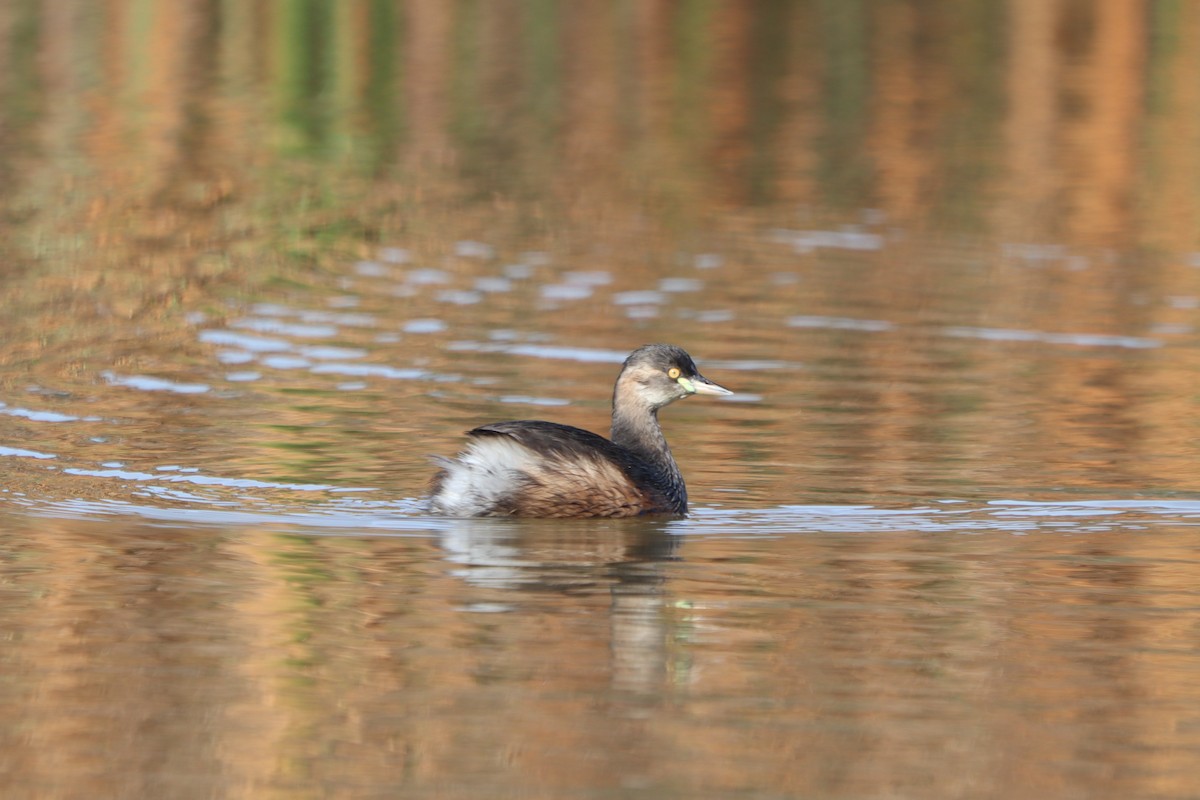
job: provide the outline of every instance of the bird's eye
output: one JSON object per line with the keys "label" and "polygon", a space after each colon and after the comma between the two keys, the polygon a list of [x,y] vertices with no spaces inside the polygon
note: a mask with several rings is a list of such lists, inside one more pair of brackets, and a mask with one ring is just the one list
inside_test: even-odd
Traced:
{"label": "bird's eye", "polygon": [[674,380],[680,377],[681,373],[680,369],[676,367],[671,367],[667,373],[670,379]]}

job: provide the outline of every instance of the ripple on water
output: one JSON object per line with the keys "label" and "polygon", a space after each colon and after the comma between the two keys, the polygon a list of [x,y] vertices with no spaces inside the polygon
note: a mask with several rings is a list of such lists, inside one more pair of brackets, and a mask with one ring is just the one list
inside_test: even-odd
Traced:
{"label": "ripple on water", "polygon": [[19,448],[4,446],[0,446],[0,456],[26,458],[30,458],[40,460],[56,459],[58,455]]}
{"label": "ripple on water", "polygon": [[359,261],[354,264],[354,269],[355,273],[362,277],[375,278],[387,277],[391,275],[392,269],[388,266],[375,261]]}
{"label": "ripple on water", "polygon": [[368,487],[342,487],[324,484],[307,484],[265,481],[245,478],[236,478],[192,473],[188,474],[171,472],[161,474],[135,471],[118,468],[92,469],[75,467],[62,469],[63,474],[86,477],[109,478],[125,481],[152,481],[174,483],[184,483],[197,485],[230,488],[275,489],[302,492],[367,492],[376,490]]}
{"label": "ripple on water", "polygon": [[[1164,344],[1159,340],[1146,337],[1104,334],[1057,332],[1048,332],[1036,330],[963,326],[947,326],[940,329],[940,334],[949,337],[1004,342],[1022,342],[1089,347],[1111,347],[1137,349],[1157,348]],[[809,315],[798,315],[787,318],[786,325],[796,328],[812,328],[874,332],[890,331],[898,327],[893,323],[885,320]]]}
{"label": "ripple on water", "polygon": [[11,407],[0,401],[0,414],[24,418],[34,422],[44,422],[55,423],[81,421],[86,421],[90,422],[101,421],[102,418],[94,416],[82,417],[56,412],[35,410],[18,407]]}
{"label": "ripple on water", "polygon": [[534,265],[526,263],[507,264],[502,270],[504,277],[513,280],[519,280],[531,278],[535,271]]}
{"label": "ripple on water", "polygon": [[378,252],[378,258],[386,262],[393,264],[405,264],[410,262],[412,258],[411,252],[404,248],[392,246],[381,247]]}
{"label": "ripple on water", "polygon": [[[865,505],[823,506],[788,505],[757,509],[730,509],[698,505],[687,519],[664,521],[665,530],[672,535],[735,538],[779,537],[819,533],[841,535],[931,533],[969,535],[996,533],[1015,536],[1087,534],[1146,530],[1150,525],[1200,526],[1200,501],[1114,500],[1060,502],[996,501],[981,505],[963,503],[895,509]],[[98,470],[72,469],[63,472],[83,477],[107,478],[138,484],[138,492],[173,504],[148,506],[125,500],[21,499],[22,505],[44,513],[95,516],[118,514],[189,524],[284,523],[321,530],[340,529],[349,536],[371,531],[383,534],[417,530],[464,531],[474,526],[492,526],[495,520],[452,519],[429,516],[419,498],[370,500],[360,495],[375,488],[277,482],[173,472],[145,473],[112,468]],[[305,503],[303,512],[276,504],[264,497],[195,494],[184,486],[327,494],[329,499]]]}
{"label": "ripple on water", "polygon": [[367,351],[362,349],[333,346],[317,345],[313,346],[302,346],[297,349],[302,356],[316,360],[358,359],[366,357]]}
{"label": "ripple on water", "polygon": [[321,322],[347,327],[358,328],[373,328],[377,326],[377,320],[373,314],[358,312],[305,310],[298,312],[299,318],[306,323]]}
{"label": "ripple on water", "polygon": [[701,310],[689,315],[681,311],[679,316],[693,316],[695,320],[702,323],[711,324],[729,322],[735,320],[735,315],[732,310],[722,309],[714,309],[710,310]]}
{"label": "ripple on water", "polygon": [[217,329],[199,331],[198,338],[200,342],[217,345],[223,345],[236,348],[240,351],[254,353],[279,352],[291,349],[292,345],[285,340],[262,337],[225,330]]}
{"label": "ripple on water", "polygon": [[264,366],[274,369],[282,370],[301,369],[305,369],[312,366],[312,361],[303,357],[291,355],[270,355],[261,359],[260,363]]}
{"label": "ripple on water", "polygon": [[495,336],[500,341],[487,343],[468,340],[451,342],[445,348],[450,351],[467,352],[502,353],[546,359],[575,361],[583,363],[623,363],[628,354],[623,351],[605,350],[590,348],[548,345],[528,343],[503,343],[517,339],[517,334],[507,331],[513,335]]}
{"label": "ripple on water", "polygon": [[229,324],[233,327],[242,328],[259,332],[299,338],[321,339],[335,337],[338,333],[338,329],[334,326],[326,324],[293,323],[285,322],[275,318],[252,318],[237,319]]}
{"label": "ripple on water", "polygon": [[469,290],[446,290],[438,293],[436,299],[440,302],[456,305],[470,305],[478,303],[484,298],[481,292]]}
{"label": "ripple on water", "polygon": [[430,268],[412,269],[406,274],[404,279],[407,284],[418,286],[447,284],[451,282],[451,278],[450,274],[442,270]]}
{"label": "ripple on water", "polygon": [[563,284],[551,284],[541,286],[540,294],[543,299],[550,300],[580,300],[588,298],[593,294],[594,290],[591,285]]}
{"label": "ripple on water", "polygon": [[488,293],[502,293],[511,291],[513,283],[511,279],[502,277],[482,277],[475,280],[474,286],[477,291]]}
{"label": "ripple on water", "polygon": [[345,364],[334,362],[316,364],[309,371],[314,374],[325,374],[342,375],[354,377],[376,377],[397,380],[409,380],[432,379],[434,375],[424,370],[413,368],[396,368],[385,365],[369,364]]}
{"label": "ripple on water", "polygon": [[780,243],[790,245],[797,254],[807,254],[819,249],[832,249],[858,251],[877,251],[883,249],[884,239],[881,235],[863,231],[852,227],[837,231],[811,230],[802,231],[779,229],[771,231],[769,235],[771,240]]}
{"label": "ripple on water", "polygon": [[973,338],[993,341],[1016,342],[1030,342],[1081,346],[1144,349],[1160,347],[1163,343],[1159,340],[1143,337],[1100,334],[1074,333],[1050,333],[1036,330],[993,328],[961,326],[952,326],[941,329],[944,335],[959,338]]}
{"label": "ripple on water", "polygon": [[216,353],[217,359],[220,363],[232,365],[246,364],[252,362],[256,357],[255,353],[239,350],[223,350]]}
{"label": "ripple on water", "polygon": [[589,286],[602,286],[610,284],[613,279],[611,272],[597,270],[592,271],[573,271],[565,273],[563,277],[564,283],[572,285]]}
{"label": "ripple on water", "polygon": [[110,385],[127,387],[143,391],[156,392],[160,391],[181,394],[198,394],[210,392],[210,387],[206,384],[195,384],[181,383],[165,379],[148,376],[135,375],[131,376],[121,376],[109,371],[104,371],[100,374]]}
{"label": "ripple on water", "polygon": [[665,302],[666,297],[663,292],[655,290],[635,290],[631,291],[621,292],[612,295],[612,301],[617,306],[639,305],[657,305]]}
{"label": "ripple on water", "polygon": [[665,278],[660,281],[659,290],[663,292],[675,293],[696,292],[702,290],[704,286],[704,282],[702,280],[690,278]]}
{"label": "ripple on water", "polygon": [[607,350],[590,348],[529,344],[516,344],[504,348],[505,351],[517,355],[530,356],[539,358],[568,360],[586,363],[623,363],[629,353],[623,351]]}
{"label": "ripple on water", "polygon": [[506,395],[498,398],[499,402],[507,404],[519,404],[539,406],[565,406],[570,404],[569,400],[559,398],[539,397],[524,395]]}
{"label": "ripple on water", "polygon": [[447,328],[446,323],[441,320],[433,318],[423,318],[408,321],[403,325],[402,330],[407,333],[423,334],[443,332]]}
{"label": "ripple on water", "polygon": [[495,248],[485,243],[471,240],[463,240],[455,243],[454,250],[455,255],[462,258],[469,258],[481,260],[490,260],[495,257]]}
{"label": "ripple on water", "polygon": [[839,533],[926,532],[972,534],[999,532],[1017,535],[1028,535],[1044,531],[1084,533],[1102,533],[1120,529],[1141,531],[1149,523],[1194,526],[1200,526],[1200,501],[1140,500],[1113,499],[1052,502],[1005,500],[991,501],[981,506],[949,500],[942,506],[887,509],[870,506],[784,506],[755,510],[696,508],[691,519],[696,534],[745,535],[779,535],[806,532]]}
{"label": "ripple on water", "polygon": [[[251,315],[258,317],[295,317],[308,324],[321,324],[351,327],[373,327],[376,323],[375,317],[369,313],[301,309],[270,303],[256,303],[250,307]],[[342,301],[342,307],[346,304],[357,305],[357,297]]]}
{"label": "ripple on water", "polygon": [[737,359],[733,360],[706,360],[705,365],[714,369],[745,371],[760,371],[799,368],[801,364],[779,360],[757,359]]}
{"label": "ripple on water", "polygon": [[88,519],[116,516],[133,517],[154,522],[192,527],[198,525],[229,526],[262,526],[283,525],[325,535],[428,536],[449,527],[454,521],[420,514],[421,503],[415,500],[380,501],[374,503],[350,498],[309,506],[304,511],[282,508],[238,508],[239,502],[200,496],[182,491],[165,488],[150,493],[157,500],[165,500],[179,505],[152,505],[120,500],[92,500],[77,498],[41,503],[23,503],[31,512],[54,516]]}
{"label": "ripple on water", "polygon": [[787,323],[788,327],[807,328],[817,328],[871,332],[881,332],[891,330],[895,327],[893,323],[883,320],[807,315],[799,315],[788,318]]}

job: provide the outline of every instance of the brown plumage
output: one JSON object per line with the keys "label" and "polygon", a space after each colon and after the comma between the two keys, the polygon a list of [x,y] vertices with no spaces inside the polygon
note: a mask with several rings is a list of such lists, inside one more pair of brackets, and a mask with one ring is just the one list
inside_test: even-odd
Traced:
{"label": "brown plumage", "polygon": [[614,388],[611,440],[575,427],[541,421],[519,421],[495,423],[469,431],[467,445],[455,460],[437,459],[443,468],[431,480],[429,506],[434,513],[452,516],[587,517],[626,517],[647,514],[685,515],[687,508],[687,490],[657,421],[657,409],[691,394],[723,395],[732,393],[701,376],[689,355],[678,347],[658,344],[641,347],[627,358]]}

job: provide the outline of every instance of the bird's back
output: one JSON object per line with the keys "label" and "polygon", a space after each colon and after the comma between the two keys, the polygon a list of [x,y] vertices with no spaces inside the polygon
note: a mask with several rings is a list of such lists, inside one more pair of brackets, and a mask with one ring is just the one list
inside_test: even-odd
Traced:
{"label": "bird's back", "polygon": [[468,432],[467,448],[455,460],[441,460],[442,468],[431,481],[430,507],[433,512],[454,516],[625,517],[656,513],[680,515],[686,512],[686,501],[674,500],[652,467],[630,452],[597,434],[574,427],[543,421],[517,421],[485,425]]}

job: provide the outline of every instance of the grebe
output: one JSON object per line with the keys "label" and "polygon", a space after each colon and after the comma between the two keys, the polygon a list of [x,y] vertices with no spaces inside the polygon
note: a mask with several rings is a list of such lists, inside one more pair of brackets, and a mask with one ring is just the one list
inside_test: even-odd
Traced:
{"label": "grebe", "polygon": [[687,489],[658,422],[657,410],[691,394],[728,395],[733,393],[703,377],[686,351],[673,345],[653,344],[637,348],[625,361],[614,388],[611,439],[571,426],[542,421],[511,421],[485,425],[467,432],[467,447],[454,459],[434,458],[442,468],[431,479],[429,507],[433,513],[461,517],[500,516],[557,518],[626,517],[647,514],[686,515]]}

